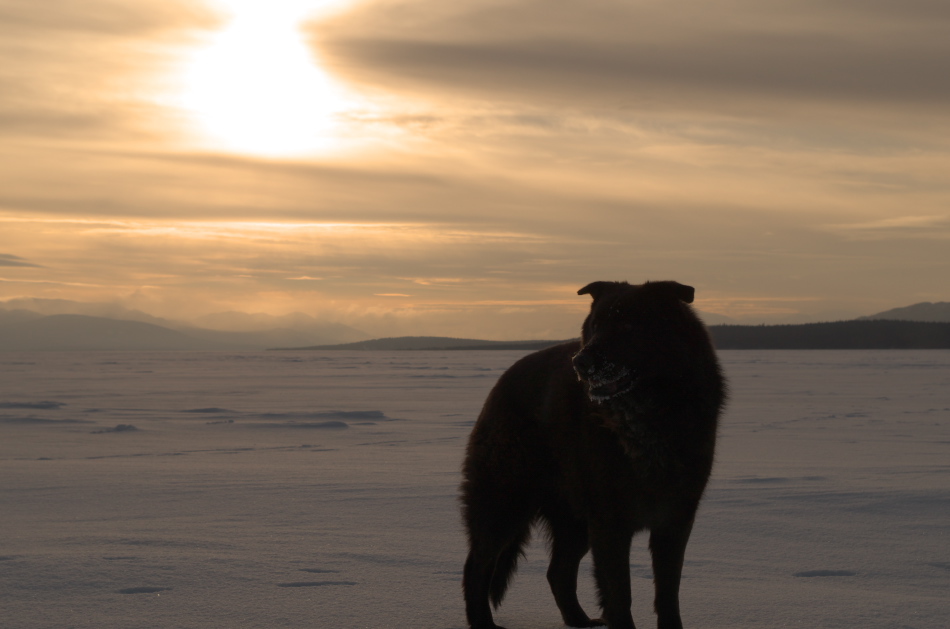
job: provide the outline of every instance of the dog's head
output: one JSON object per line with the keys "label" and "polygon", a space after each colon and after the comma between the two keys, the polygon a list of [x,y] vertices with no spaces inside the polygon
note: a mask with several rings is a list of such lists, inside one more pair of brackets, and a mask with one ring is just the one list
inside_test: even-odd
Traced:
{"label": "dog's head", "polygon": [[640,285],[631,285],[625,282],[609,282],[597,281],[579,290],[577,294],[590,294],[593,299],[590,312],[583,325],[580,350],[572,359],[577,377],[586,385],[589,399],[602,403],[623,399],[634,391],[640,383],[658,378],[676,377],[677,373],[688,367],[690,360],[690,344],[696,342],[697,327],[703,335],[701,326],[689,306],[694,296],[694,288],[672,281],[650,282]]}

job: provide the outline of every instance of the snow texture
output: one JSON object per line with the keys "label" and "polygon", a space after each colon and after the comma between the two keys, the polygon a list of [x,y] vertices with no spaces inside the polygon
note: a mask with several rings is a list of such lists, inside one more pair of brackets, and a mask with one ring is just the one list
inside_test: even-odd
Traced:
{"label": "snow texture", "polygon": [[[460,463],[467,435],[491,385],[523,351],[436,352],[80,353],[0,354],[0,622],[6,629],[89,628],[464,628],[459,576],[466,549],[456,502]],[[686,628],[783,627],[889,629],[947,629],[950,614],[950,351],[737,351],[720,353],[731,381],[732,401],[724,417],[716,468],[689,547],[681,596]],[[553,629],[563,627],[544,579],[547,551],[535,541],[496,617],[508,629]],[[641,629],[654,626],[648,553],[641,535],[631,553],[635,618]],[[590,613],[597,613],[588,560],[584,560],[580,599]]]}

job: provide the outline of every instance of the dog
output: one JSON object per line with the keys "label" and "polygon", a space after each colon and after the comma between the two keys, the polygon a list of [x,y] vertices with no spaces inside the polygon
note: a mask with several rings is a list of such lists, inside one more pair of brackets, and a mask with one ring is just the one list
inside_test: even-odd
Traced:
{"label": "dog", "polygon": [[[461,500],[469,550],[462,577],[467,620],[472,629],[504,629],[495,624],[491,611],[501,603],[535,523],[545,528],[551,545],[547,579],[564,622],[569,626],[632,629],[629,557],[633,534],[648,529],[655,588],[654,608],[659,629],[682,629],[678,594],[686,546],[713,463],[718,420],[727,398],[725,379],[705,327],[692,310],[694,288],[667,280],[641,284],[597,281],[577,291],[593,298],[580,340],[557,345],[525,356],[506,371],[491,391],[469,438],[463,469]],[[579,562],[591,550],[602,617],[591,619],[579,605],[576,590]]]}

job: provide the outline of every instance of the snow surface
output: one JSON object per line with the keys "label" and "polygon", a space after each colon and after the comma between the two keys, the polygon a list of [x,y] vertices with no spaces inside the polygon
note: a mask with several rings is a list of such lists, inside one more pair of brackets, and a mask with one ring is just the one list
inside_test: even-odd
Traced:
{"label": "snow surface", "polygon": [[[0,354],[0,625],[6,628],[424,628],[453,629],[465,627],[459,582],[465,547],[456,500],[460,461],[468,432],[490,386],[523,351],[445,352],[77,353]],[[688,550],[681,599],[687,628],[777,627],[939,629],[950,627],[950,351],[729,351],[720,353],[731,380],[732,402],[724,418],[717,465]],[[563,626],[544,579],[545,548],[534,543],[496,620],[510,629],[554,629]],[[632,554],[634,616],[641,629],[654,626],[646,537],[639,537]],[[580,599],[590,613],[596,612],[588,562],[584,561]]]}

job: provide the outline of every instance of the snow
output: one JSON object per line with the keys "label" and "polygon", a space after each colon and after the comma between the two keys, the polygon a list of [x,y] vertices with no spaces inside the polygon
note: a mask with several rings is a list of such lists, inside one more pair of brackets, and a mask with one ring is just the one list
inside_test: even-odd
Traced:
{"label": "snow", "polygon": [[[522,351],[358,352],[0,353],[0,623],[6,628],[308,627],[334,629],[406,627],[453,629],[465,627],[459,582],[465,547],[456,498],[461,457],[468,432],[489,388]],[[947,628],[950,617],[950,351],[727,351],[720,354],[731,381],[732,401],[724,417],[716,468],[689,547],[681,596],[686,627]],[[496,620],[510,629],[553,629],[563,627],[544,579],[545,549],[539,541],[532,547]],[[641,628],[655,626],[646,538],[638,537],[632,556],[634,617]],[[584,560],[580,599],[590,614],[596,613],[589,563]]]}

